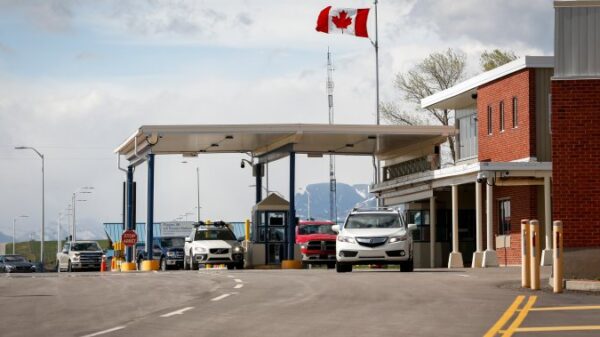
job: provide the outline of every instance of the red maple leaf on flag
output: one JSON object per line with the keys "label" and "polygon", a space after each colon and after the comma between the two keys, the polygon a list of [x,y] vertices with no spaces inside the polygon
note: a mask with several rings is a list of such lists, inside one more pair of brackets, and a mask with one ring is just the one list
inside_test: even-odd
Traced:
{"label": "red maple leaf on flag", "polygon": [[332,17],[332,21],[338,29],[346,29],[352,22],[352,18],[348,17],[347,13],[346,11],[342,11],[336,16]]}

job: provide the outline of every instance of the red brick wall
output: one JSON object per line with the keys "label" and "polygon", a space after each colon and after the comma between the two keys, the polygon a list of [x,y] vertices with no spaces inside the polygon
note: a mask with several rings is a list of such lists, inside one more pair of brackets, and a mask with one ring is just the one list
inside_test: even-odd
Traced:
{"label": "red brick wall", "polygon": [[[479,161],[485,161],[506,162],[535,156],[535,69],[525,69],[489,83],[478,88],[477,95],[478,133],[478,153]],[[512,97],[518,97],[518,127],[513,129],[512,116]],[[500,131],[500,101],[504,101],[504,131]],[[492,134],[488,135],[488,106],[492,106]]]}
{"label": "red brick wall", "polygon": [[563,221],[564,239],[564,247],[585,247],[600,246],[600,79],[590,80],[552,80],[552,141],[553,171],[553,219]]}
{"label": "red brick wall", "polygon": [[493,216],[494,224],[494,230],[496,234],[500,233],[499,218],[499,199],[510,199],[511,203],[511,227],[510,248],[506,249],[506,253],[507,259],[505,259],[505,248],[497,248],[498,261],[500,265],[504,265],[506,261],[508,265],[517,265],[521,263],[521,226],[520,224],[522,219],[538,219],[537,204],[537,187],[533,186],[512,186],[510,187],[494,187],[494,212]]}

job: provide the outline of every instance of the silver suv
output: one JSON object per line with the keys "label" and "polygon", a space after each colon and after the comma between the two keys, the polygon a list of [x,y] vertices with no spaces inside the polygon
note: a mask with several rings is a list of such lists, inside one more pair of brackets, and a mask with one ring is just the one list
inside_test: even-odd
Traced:
{"label": "silver suv", "polygon": [[412,272],[414,267],[413,260],[413,243],[411,231],[417,228],[414,224],[407,225],[403,217],[398,210],[387,208],[369,208],[367,209],[354,209],[348,216],[343,226],[334,226],[333,230],[338,232],[336,248],[336,272],[351,272],[353,265],[383,264],[387,265],[394,264],[399,265],[402,272]]}
{"label": "silver suv", "polygon": [[243,248],[236,238],[235,234],[222,222],[218,222],[208,225],[202,223],[196,224],[189,237],[186,238],[186,242],[184,248],[185,255],[184,260],[184,270],[197,270],[200,264],[226,264],[228,269],[243,269],[244,265],[244,252]]}

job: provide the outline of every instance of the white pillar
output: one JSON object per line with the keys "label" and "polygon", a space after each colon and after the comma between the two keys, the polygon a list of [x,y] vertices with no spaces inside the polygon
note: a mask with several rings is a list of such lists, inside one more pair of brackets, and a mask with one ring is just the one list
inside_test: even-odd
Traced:
{"label": "white pillar", "polygon": [[482,267],[483,257],[483,250],[482,227],[482,201],[481,184],[476,181],[475,184],[475,199],[476,221],[476,250],[473,254],[472,263],[472,268],[477,268]]}
{"label": "white pillar", "polygon": [[498,267],[497,255],[494,249],[494,245],[493,241],[494,237],[493,224],[493,182],[491,178],[488,178],[486,184],[486,227],[487,241],[486,250],[484,253],[482,265],[484,267]]}
{"label": "white pillar", "polygon": [[430,199],[430,268],[436,268],[435,260],[436,250],[435,251],[436,241],[436,224],[437,226],[435,198],[433,195]]}
{"label": "white pillar", "polygon": [[448,268],[460,268],[464,267],[462,256],[459,250],[458,219],[458,185],[452,185],[452,251],[449,257]]}
{"label": "white pillar", "polygon": [[552,223],[551,200],[551,188],[550,177],[544,177],[544,203],[545,225],[545,248],[542,253],[541,260],[541,266],[551,266],[553,261],[552,246]]}

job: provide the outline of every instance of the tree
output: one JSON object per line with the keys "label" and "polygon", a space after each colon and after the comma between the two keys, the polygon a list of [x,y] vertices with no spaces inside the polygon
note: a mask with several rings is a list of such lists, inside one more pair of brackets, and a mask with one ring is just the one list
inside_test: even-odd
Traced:
{"label": "tree", "polygon": [[[451,115],[452,110],[430,108],[420,109],[420,103],[421,99],[453,86],[465,76],[466,57],[464,53],[449,49],[444,52],[437,52],[431,54],[407,72],[397,74],[394,85],[402,94],[405,101],[417,105],[416,111],[404,111],[394,102],[385,102],[381,104],[382,117],[389,122],[395,124],[413,125],[434,123],[449,126],[454,119]],[[454,146],[455,142],[454,137],[450,136],[448,142],[453,164],[457,158]]]}
{"label": "tree", "polygon": [[518,58],[513,51],[504,51],[497,49],[492,50],[494,51],[485,51],[481,54],[480,59],[480,63],[483,71],[488,71],[510,62]]}

